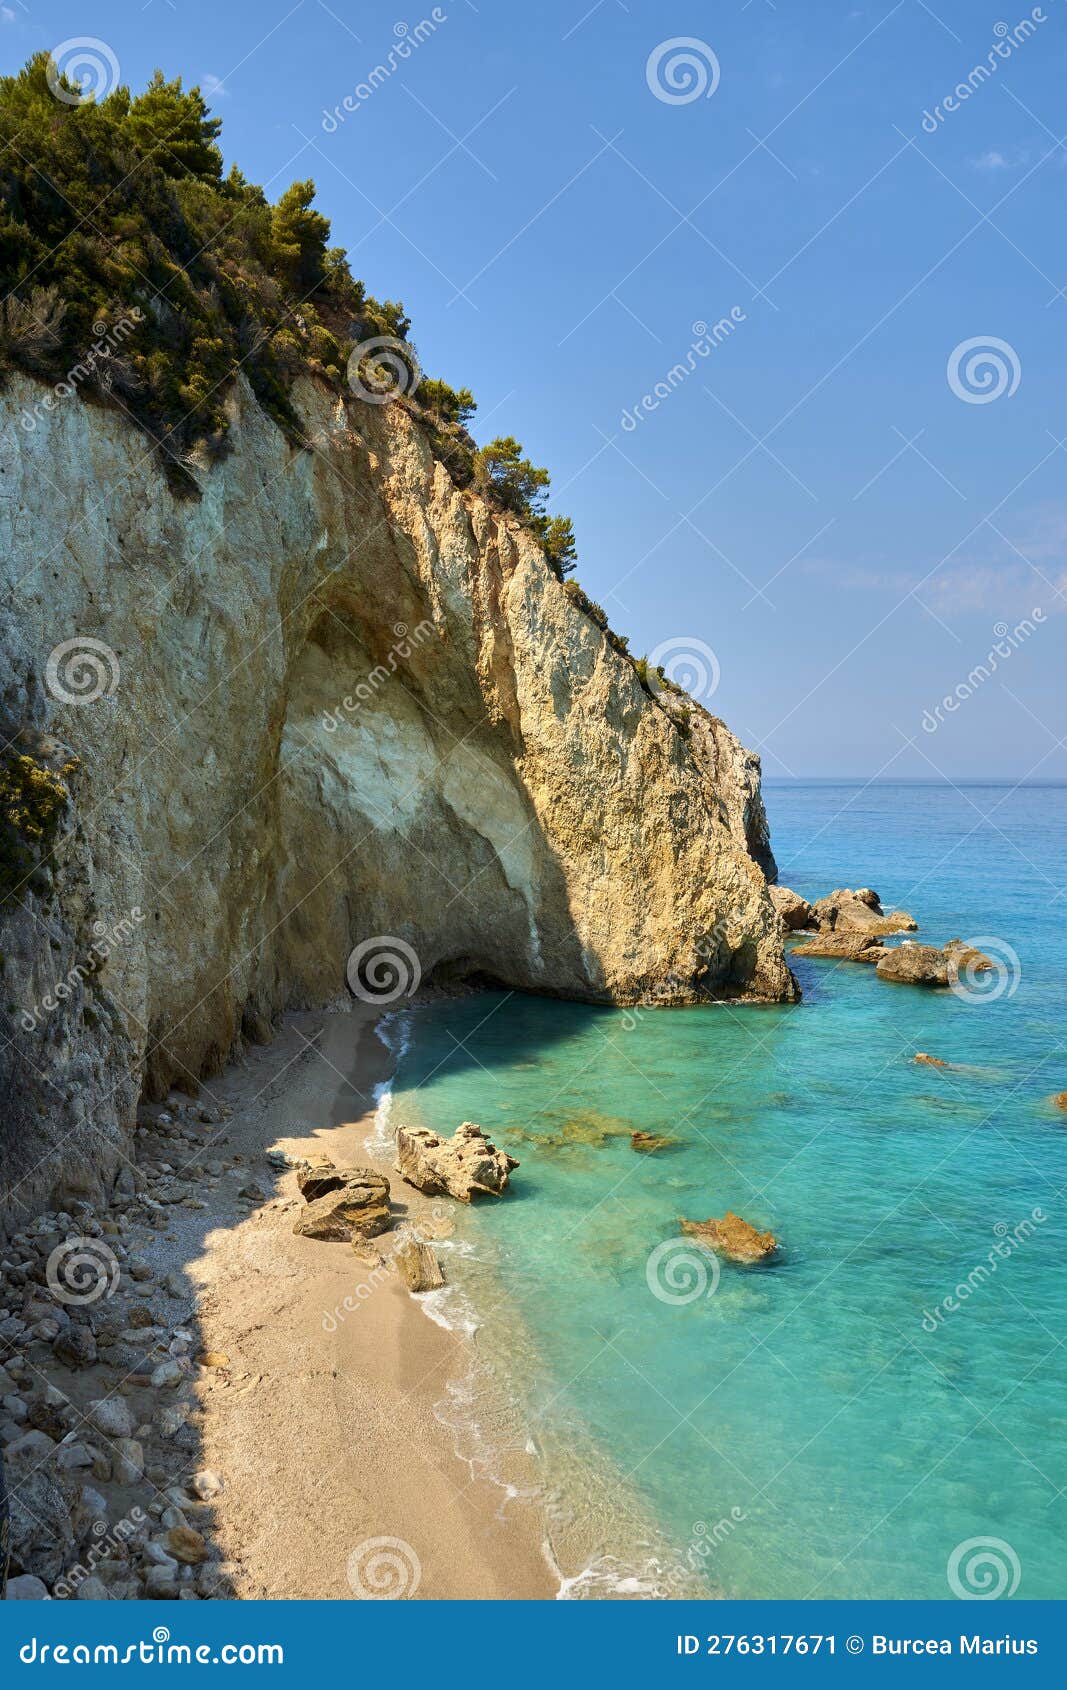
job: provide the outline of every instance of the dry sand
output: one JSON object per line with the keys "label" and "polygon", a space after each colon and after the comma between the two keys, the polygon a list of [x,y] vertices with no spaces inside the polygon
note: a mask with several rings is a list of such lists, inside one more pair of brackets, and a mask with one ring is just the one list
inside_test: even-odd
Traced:
{"label": "dry sand", "polygon": [[[324,1153],[340,1164],[367,1164],[375,1084],[387,1075],[391,1059],[374,1031],[374,1014],[358,1005],[349,1014],[292,1017],[275,1042],[211,1084],[211,1093],[234,1109],[223,1132],[225,1155],[239,1154],[250,1178],[272,1197],[235,1217],[232,1191],[206,1193],[212,1210],[197,1216],[196,1241],[180,1264],[197,1291],[200,1334],[205,1351],[227,1358],[200,1373],[204,1463],[225,1477],[213,1532],[236,1573],[236,1591],[243,1597],[350,1599],[359,1587],[426,1598],[551,1598],[558,1589],[543,1552],[544,1527],[538,1506],[509,1497],[500,1484],[470,1472],[434,1411],[449,1381],[469,1372],[471,1337],[433,1324],[393,1273],[363,1266],[349,1246],[297,1237],[290,1228],[301,1204],[293,1173],[272,1171],[264,1152]],[[427,1217],[432,1205],[391,1173],[395,1206],[413,1219]],[[529,1487],[528,1459],[517,1449],[508,1458],[507,1479]],[[362,1547],[377,1539],[396,1540],[379,1551]],[[388,1236],[376,1242],[388,1258]]]}

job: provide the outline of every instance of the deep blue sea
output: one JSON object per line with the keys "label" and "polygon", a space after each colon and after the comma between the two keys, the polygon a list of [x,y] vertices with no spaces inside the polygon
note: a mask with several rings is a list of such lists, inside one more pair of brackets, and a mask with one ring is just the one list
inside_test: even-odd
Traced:
{"label": "deep blue sea", "polygon": [[[451,1132],[461,1120],[477,1120],[522,1162],[508,1197],[463,1215],[464,1243],[501,1293],[485,1316],[491,1341],[506,1347],[508,1319],[523,1325],[526,1350],[514,1384],[538,1449],[596,1446],[619,1496],[639,1499],[683,1568],[697,1566],[710,1588],[732,1597],[938,1598],[965,1592],[1067,1596],[1067,1117],[1050,1100],[1066,1088],[1067,787],[769,783],[765,792],[781,881],[812,899],[838,886],[868,885],[919,920],[921,940],[972,939],[999,962],[973,995],[889,985],[863,965],[798,960],[804,1000],[794,1007],[719,1006],[625,1013],[498,992],[411,1010],[392,1106],[397,1118]],[[728,1207],[780,1236],[781,1254],[769,1266],[720,1268],[678,1240],[677,1218],[721,1215]],[[672,1140],[658,1155],[636,1155],[628,1137],[634,1127]],[[918,1050],[943,1058],[951,1069],[915,1065]],[[471,1264],[451,1252],[448,1272],[462,1281]],[[620,1545],[605,1513],[602,1544]]]}

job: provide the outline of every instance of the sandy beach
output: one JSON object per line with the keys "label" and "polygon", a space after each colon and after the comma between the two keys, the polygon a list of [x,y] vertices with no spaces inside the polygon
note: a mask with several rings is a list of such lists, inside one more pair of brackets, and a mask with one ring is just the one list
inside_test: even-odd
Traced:
{"label": "sandy beach", "polygon": [[[199,1371],[203,1462],[224,1476],[225,1487],[214,1503],[214,1536],[231,1568],[236,1595],[258,1598],[348,1598],[363,1592],[434,1598],[551,1598],[557,1587],[543,1553],[540,1510],[469,1470],[434,1411],[449,1381],[469,1371],[471,1338],[429,1320],[394,1273],[362,1265],[350,1247],[294,1236],[291,1226],[301,1203],[293,1173],[272,1170],[265,1151],[326,1154],[338,1164],[367,1164],[375,1085],[389,1072],[390,1056],[374,1030],[375,1014],[357,1004],[350,1013],[291,1017],[275,1041],[211,1083],[210,1093],[234,1111],[216,1138],[216,1148],[248,1170],[221,1182],[205,1215],[174,1214],[177,1239],[159,1241],[159,1265],[174,1269],[176,1248],[195,1295],[203,1352],[226,1359]],[[391,1172],[394,1207],[409,1219],[429,1218],[430,1204]],[[275,1193],[265,1204],[235,1209],[234,1177]],[[530,1486],[529,1458],[514,1452],[515,1481]],[[388,1261],[388,1236],[376,1241]],[[437,1225],[449,1205],[436,1202]],[[378,1538],[396,1542],[366,1550]]]}

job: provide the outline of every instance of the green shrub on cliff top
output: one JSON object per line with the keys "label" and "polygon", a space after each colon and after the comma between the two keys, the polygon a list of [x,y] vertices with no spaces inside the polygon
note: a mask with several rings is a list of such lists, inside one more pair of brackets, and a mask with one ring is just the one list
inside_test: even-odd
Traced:
{"label": "green shrub on cliff top", "polygon": [[0,273],[9,298],[0,322],[0,371],[16,367],[58,383],[71,376],[86,399],[119,403],[157,444],[172,467],[199,444],[220,450],[226,441],[226,390],[240,368],[265,409],[290,433],[299,426],[288,396],[293,379],[303,369],[343,382],[350,331],[404,335],[408,327],[401,305],[374,301],[352,275],[342,250],[328,248],[329,221],[312,207],[313,183],[295,183],[274,205],[235,168],[225,177],[217,141],[221,121],[209,116],[200,92],[157,75],[139,98],[122,87],[100,102],[68,103],[52,94],[47,55],[40,54],[17,76],[0,79]]}
{"label": "green shrub on cliff top", "polygon": [[[343,248],[329,246],[330,222],[314,205],[314,182],[294,182],[274,204],[234,166],[224,175],[219,119],[211,116],[200,91],[156,73],[142,94],[121,86],[101,101],[80,101],[70,84],[54,93],[55,70],[42,52],[19,75],[0,78],[0,315],[0,380],[14,368],[124,410],[157,445],[177,488],[196,490],[182,463],[197,448],[217,455],[226,449],[228,391],[241,370],[265,411],[296,440],[300,423],[289,396],[295,377],[307,371],[343,390],[351,344],[382,336],[407,341],[411,325],[399,301],[376,301],[352,274]],[[545,513],[548,472],[531,464],[513,438],[498,439],[479,451],[465,428],[476,408],[470,391],[424,380],[411,404],[458,486],[474,486],[533,528],[560,580],[575,566],[574,536],[569,520]]]}

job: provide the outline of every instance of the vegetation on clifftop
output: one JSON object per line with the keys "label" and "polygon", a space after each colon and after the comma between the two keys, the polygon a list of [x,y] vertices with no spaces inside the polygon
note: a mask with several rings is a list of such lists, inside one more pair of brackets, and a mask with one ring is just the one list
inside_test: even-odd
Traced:
{"label": "vegetation on clifftop", "polygon": [[42,52],[18,75],[0,79],[0,270],[5,298],[0,307],[0,373],[17,368],[84,398],[121,407],[155,443],[177,488],[196,490],[183,464],[192,452],[224,453],[229,425],[226,402],[234,375],[243,370],[264,410],[298,443],[301,429],[289,395],[296,376],[310,373],[346,393],[352,348],[381,338],[391,343],[412,380],[400,381],[400,400],[418,416],[458,486],[471,486],[535,530],[560,580],[575,564],[570,520],[545,512],[548,473],[526,461],[517,442],[505,436],[479,450],[465,427],[477,408],[470,392],[436,380],[416,381],[419,367],[402,304],[374,299],[352,274],[344,249],[330,246],[330,221],[314,207],[314,182],[295,181],[274,204],[234,166],[226,174],[219,145],[221,119],[211,116],[200,91],[157,73],[140,96],[121,86],[99,102],[81,97]]}

